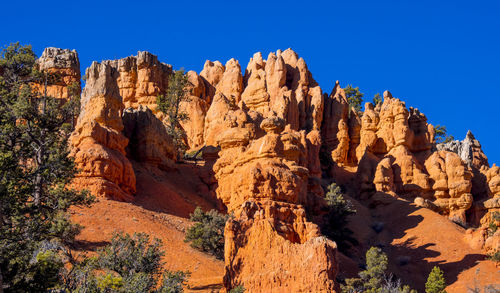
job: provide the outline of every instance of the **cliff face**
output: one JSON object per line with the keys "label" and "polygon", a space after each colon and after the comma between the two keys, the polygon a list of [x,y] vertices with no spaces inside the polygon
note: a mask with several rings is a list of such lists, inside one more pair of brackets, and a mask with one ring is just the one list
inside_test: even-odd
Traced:
{"label": "cliff face", "polygon": [[[338,269],[336,244],[322,236],[317,225],[306,220],[306,210],[318,210],[324,204],[321,180],[334,181],[343,185],[357,200],[374,203],[384,196],[406,199],[418,206],[431,209],[461,224],[489,225],[494,211],[500,211],[500,167],[490,167],[478,141],[469,133],[464,141],[435,146],[434,128],[423,114],[386,92],[383,103],[374,106],[368,102],[363,113],[350,110],[345,93],[338,82],[329,96],[323,93],[308,70],[305,61],[290,49],[269,54],[266,61],[259,52],[251,58],[243,74],[238,61],[232,59],[225,63],[207,61],[199,74],[193,71],[187,73],[190,82],[189,99],[181,104],[182,110],[188,113],[190,119],[182,123],[188,145],[193,150],[201,149],[206,164],[198,171],[206,197],[220,200],[222,207],[234,215],[225,227],[225,288],[230,289],[241,284],[250,292],[330,292],[338,287],[335,280]],[[88,189],[96,195],[122,201],[131,201],[136,191],[136,176],[132,162],[136,161],[168,172],[175,168],[176,151],[162,121],[166,117],[156,110],[156,96],[166,91],[173,67],[158,61],[157,57],[147,52],[139,52],[137,56],[112,61],[94,62],[86,71],[86,84],[82,94],[80,115],[70,142],[73,155],[80,172],[74,182],[75,187]],[[47,48],[39,61],[40,68],[60,73],[64,82],[47,90],[58,98],[68,98],[67,86],[79,78],[78,59],[75,51]],[[500,235],[488,238],[482,233],[481,242],[494,250]]]}
{"label": "cliff face", "polygon": [[[80,64],[76,50],[61,49],[52,47],[49,47],[44,50],[37,62],[38,69],[55,75],[47,87],[46,92],[48,96],[64,99],[68,100],[70,93],[70,87],[72,87],[79,93],[81,85]],[[41,92],[43,93],[45,89],[41,87]]]}

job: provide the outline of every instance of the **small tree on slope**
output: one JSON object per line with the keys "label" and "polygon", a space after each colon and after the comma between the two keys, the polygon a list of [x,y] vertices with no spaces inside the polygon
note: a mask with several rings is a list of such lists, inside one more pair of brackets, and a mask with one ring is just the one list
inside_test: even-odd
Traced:
{"label": "small tree on slope", "polygon": [[425,287],[426,293],[446,293],[445,289],[446,287],[446,283],[443,272],[438,266],[434,266],[429,275],[426,282]]}
{"label": "small tree on slope", "polygon": [[165,95],[159,95],[157,98],[158,109],[167,115],[168,123],[167,129],[168,133],[172,138],[181,156],[186,151],[187,147],[184,141],[183,134],[183,130],[180,123],[189,119],[188,114],[180,110],[181,102],[188,101],[188,94],[189,90],[188,88],[189,82],[187,76],[182,69],[177,71],[169,77],[167,91]]}

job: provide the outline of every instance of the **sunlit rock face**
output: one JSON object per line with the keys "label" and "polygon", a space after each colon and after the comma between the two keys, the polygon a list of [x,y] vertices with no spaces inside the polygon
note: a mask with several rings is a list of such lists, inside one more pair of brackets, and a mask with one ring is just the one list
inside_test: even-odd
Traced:
{"label": "sunlit rock face", "polygon": [[[180,103],[180,110],[190,118],[181,122],[184,139],[191,151],[201,149],[205,164],[199,174],[209,193],[220,201],[221,207],[234,215],[225,228],[225,290],[243,285],[248,292],[331,292],[339,288],[335,280],[338,271],[337,244],[321,236],[317,225],[307,220],[305,210],[318,210],[325,204],[322,183],[333,181],[346,186],[358,199],[370,201],[377,194],[387,194],[409,200],[418,206],[431,209],[460,224],[489,226],[494,220],[493,213],[500,210],[500,169],[494,165],[490,167],[478,141],[469,132],[464,140],[436,146],[434,128],[418,109],[409,107],[386,91],[383,102],[375,106],[366,102],[363,113],[352,110],[340,83],[336,82],[330,95],[324,93],[314,80],[304,60],[290,49],[270,53],[265,60],[261,53],[254,54],[243,71],[238,60],[206,62],[201,72],[188,71],[188,98]],[[79,172],[73,183],[75,187],[89,190],[96,195],[123,201],[131,201],[136,191],[136,179],[131,161],[148,165],[168,172],[175,168],[178,154],[166,130],[166,116],[157,109],[156,96],[166,93],[173,68],[149,53],[140,51],[137,56],[93,64],[86,70],[86,84],[82,93],[80,114],[70,141],[71,151]],[[48,93],[63,100],[69,98],[69,86],[80,81],[78,57],[75,51],[47,48],[38,62],[40,69],[58,73],[62,77],[60,83],[47,88]],[[498,238],[484,236],[481,242],[484,247],[493,247],[499,243]]]}

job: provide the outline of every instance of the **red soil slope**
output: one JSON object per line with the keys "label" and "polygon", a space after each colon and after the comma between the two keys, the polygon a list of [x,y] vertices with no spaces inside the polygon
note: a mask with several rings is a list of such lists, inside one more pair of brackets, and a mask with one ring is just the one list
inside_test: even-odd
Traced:
{"label": "red soil slope", "polygon": [[[430,210],[423,208],[419,208],[410,202],[381,193],[377,193],[371,203],[370,209],[358,202],[354,201],[358,212],[353,218],[350,225],[360,243],[352,255],[362,255],[371,246],[379,246],[388,254],[390,265],[389,270],[406,283],[420,292],[424,292],[426,279],[433,266],[437,265],[444,271],[448,286],[447,292],[465,292],[476,283],[481,288],[486,285],[493,284],[500,286],[500,270],[492,261],[486,260],[481,251],[473,248],[465,241],[465,229],[457,225],[446,218]],[[364,263],[359,257],[354,257],[350,260],[344,257],[345,268],[351,268],[350,272],[346,271],[344,275],[348,277],[352,276],[353,263]],[[372,227],[378,228],[379,232],[377,233]]]}
{"label": "red soil slope", "polygon": [[137,194],[133,203],[128,203],[101,199],[90,208],[75,208],[72,212],[74,221],[85,227],[78,238],[82,245],[82,250],[93,250],[108,243],[114,232],[120,231],[128,233],[144,232],[163,241],[165,255],[164,260],[166,270],[188,270],[191,274],[187,288],[187,292],[208,292],[217,291],[221,288],[224,265],[223,261],[194,249],[184,242],[185,230],[191,223],[187,218],[197,205],[207,209],[215,208],[212,203],[198,194],[197,190],[198,178],[190,166],[179,166],[179,169],[167,173],[153,169],[148,170],[136,163],[134,167],[137,178]]}

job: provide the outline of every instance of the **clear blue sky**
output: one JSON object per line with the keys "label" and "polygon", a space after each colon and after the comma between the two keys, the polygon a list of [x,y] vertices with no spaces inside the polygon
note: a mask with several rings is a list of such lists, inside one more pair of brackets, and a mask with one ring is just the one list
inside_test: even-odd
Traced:
{"label": "clear blue sky", "polygon": [[260,51],[266,56],[268,52],[291,47],[303,57],[324,91],[330,92],[336,80],[340,80],[342,85],[352,84],[359,87],[369,100],[377,93],[388,89],[397,97],[426,114],[430,123],[446,125],[450,133],[461,140],[469,128],[481,142],[491,164],[495,162],[500,163],[500,136],[499,125],[500,103],[500,1],[429,1],[425,0],[363,1],[159,1],[102,1],[1,1],[0,43],[4,45],[16,41],[33,46],[39,56],[47,45],[78,50],[83,71],[94,60],[114,59],[136,54],[137,50],[147,50],[158,55],[161,61],[171,64],[176,68],[200,71],[206,59],[225,61],[233,57],[239,60],[244,69],[253,52]]}

